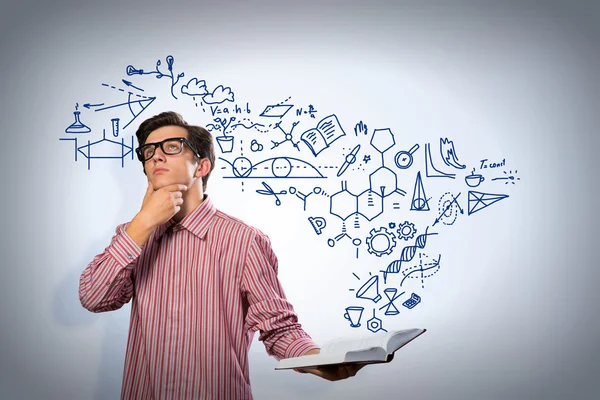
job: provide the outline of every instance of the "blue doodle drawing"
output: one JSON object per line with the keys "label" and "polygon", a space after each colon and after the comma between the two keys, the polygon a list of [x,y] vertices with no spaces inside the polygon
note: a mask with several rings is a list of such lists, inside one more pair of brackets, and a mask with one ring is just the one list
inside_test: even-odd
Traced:
{"label": "blue doodle drawing", "polygon": [[356,298],[361,299],[373,301],[375,303],[381,300],[382,297],[379,292],[379,275],[372,275],[367,282],[360,287],[356,293]]}
{"label": "blue doodle drawing", "polygon": [[[397,235],[398,239],[403,239],[406,241],[413,238],[417,231],[413,223],[407,222],[409,221],[404,221],[403,223],[399,224],[399,226],[397,230]],[[393,229],[393,227],[390,228]]]}
{"label": "blue doodle drawing", "polygon": [[168,73],[162,72],[159,67],[161,66],[161,59],[157,60],[155,68],[155,71],[146,72],[142,69],[137,69],[131,65],[126,66],[126,72],[128,76],[137,75],[154,75],[158,79],[165,77],[171,78],[171,94],[173,98],[177,99],[173,91],[174,86],[178,83],[179,79],[185,76],[183,72],[179,74],[175,77],[173,71],[174,57],[170,55],[166,57]]}
{"label": "blue doodle drawing", "polygon": [[468,216],[483,209],[501,200],[509,197],[509,195],[504,194],[500,194],[486,193],[474,191],[468,191]]}
{"label": "blue doodle drawing", "polygon": [[474,167],[471,173],[465,177],[465,182],[469,187],[473,187],[473,188],[478,186],[486,179],[480,174],[475,174],[475,169]]}
{"label": "blue doodle drawing", "polygon": [[326,178],[315,167],[305,161],[291,157],[276,157],[263,160],[254,165],[247,157],[238,157],[232,162],[220,157],[219,159],[225,161],[231,168],[233,176],[225,176],[222,178],[234,178],[243,179],[258,178],[262,179],[271,178]]}
{"label": "blue doodle drawing", "polygon": [[458,202],[461,193],[460,191],[456,197],[449,192],[447,192],[441,196],[438,202],[438,208],[439,214],[432,225],[435,226],[438,222],[442,221],[443,224],[448,225],[453,225],[457,218],[459,212],[464,215],[464,211]]}
{"label": "blue doodle drawing", "polygon": [[208,104],[220,104],[226,102],[224,101],[234,102],[234,94],[230,87],[225,87],[222,85],[218,85],[212,92],[207,94],[202,97],[203,101]]}
{"label": "blue doodle drawing", "polygon": [[307,200],[310,196],[314,194],[321,195],[327,197],[328,197],[327,193],[320,187],[314,187],[312,191],[310,193],[306,194],[303,193],[296,189],[296,188],[292,186],[290,187],[289,188],[289,194],[293,194],[294,195],[298,198],[303,201],[303,211],[306,211]]}
{"label": "blue doodle drawing", "polygon": [[316,234],[319,235],[321,234],[323,230],[326,226],[326,220],[322,217],[309,217],[308,220]]}
{"label": "blue doodle drawing", "polygon": [[[421,279],[421,287],[424,288],[424,280],[434,275],[439,271],[440,267],[441,255],[439,255],[438,259],[431,262],[424,262],[423,258],[427,256],[419,252],[419,264],[407,269],[399,271],[403,276],[400,284],[401,288],[407,278],[414,278]],[[411,276],[415,273],[420,273],[419,277]],[[426,271],[428,271],[427,275],[422,274]]]}
{"label": "blue doodle drawing", "polygon": [[203,96],[208,93],[205,80],[200,80],[194,77],[189,80],[186,84],[182,85],[181,89],[181,93],[190,96]]}
{"label": "blue doodle drawing", "polygon": [[354,130],[355,134],[355,136],[359,136],[359,133],[364,135],[368,135],[368,129],[367,125],[362,122],[364,121],[359,121],[355,126]]}
{"label": "blue doodle drawing", "polygon": [[262,113],[259,115],[262,117],[283,118],[292,107],[293,109],[293,105],[285,104],[277,104],[275,105],[270,105],[266,106]]}
{"label": "blue doodle drawing", "polygon": [[276,200],[276,206],[280,206],[281,202],[278,196],[279,195],[284,195],[288,193],[284,190],[279,192],[274,192],[274,191],[267,183],[263,181],[262,184],[264,186],[266,190],[256,190],[256,193],[263,195],[265,195],[274,196]]}
{"label": "blue doodle drawing", "polygon": [[[103,130],[103,139],[93,142],[87,141],[87,145],[78,146],[77,138],[59,138],[59,140],[70,140],[75,142],[75,160],[77,163],[77,157],[78,153],[86,157],[87,161],[88,170],[91,170],[91,159],[121,159],[121,166],[124,167],[124,161],[125,157],[131,154],[131,159],[134,160],[134,139],[132,135],[131,140],[131,146],[126,145],[123,138],[120,143],[106,138],[106,130]],[[113,124],[113,129],[119,124]],[[92,147],[94,147],[93,153],[92,155]]]}
{"label": "blue doodle drawing", "polygon": [[[153,103],[156,97],[150,97],[138,95],[128,92],[128,98],[126,102],[111,105],[99,108],[95,108],[94,106],[104,105],[104,103],[98,105],[94,105],[87,103],[83,106],[89,109],[94,108],[94,112],[102,111],[119,107],[127,106],[128,109],[132,116],[128,123],[122,128],[125,129],[143,112]],[[106,84],[101,85],[103,86],[119,90],[114,86]],[[132,100],[133,96],[143,98],[140,100]]]}
{"label": "blue doodle drawing", "polygon": [[308,110],[303,110],[303,108],[301,107],[297,108],[296,111],[296,116],[300,116],[304,114],[308,114],[311,118],[315,118],[315,113],[318,112],[314,107],[313,105],[309,105],[308,108]]}
{"label": "blue doodle drawing", "polygon": [[402,303],[403,306],[409,309],[411,309],[413,308],[421,302],[421,297],[415,293],[412,293],[411,297],[409,299]]}
{"label": "blue doodle drawing", "polygon": [[417,142],[411,149],[407,151],[403,150],[398,152],[395,156],[394,160],[396,165],[400,169],[408,169],[413,163],[413,154],[419,149],[419,145]]}
{"label": "blue doodle drawing", "polygon": [[387,332],[387,330],[383,328],[382,320],[376,317],[375,313],[375,309],[373,309],[373,317],[367,321],[367,329],[374,333],[376,333],[380,331],[381,330],[385,332]]}
{"label": "blue doodle drawing", "polygon": [[411,261],[416,253],[417,248],[424,249],[426,245],[427,240],[427,236],[437,235],[437,233],[428,233],[429,226],[427,227],[424,234],[418,235],[415,241],[415,246],[407,246],[403,248],[400,259],[394,261],[390,263],[386,269],[379,272],[383,272],[384,282],[385,284],[387,280],[387,274],[394,273],[398,273],[401,271],[402,263]]}
{"label": "blue doodle drawing", "polygon": [[352,306],[345,308],[345,312],[342,316],[350,322],[350,327],[355,328],[357,328],[361,326],[360,322],[364,308],[359,306]]}
{"label": "blue doodle drawing", "polygon": [[348,238],[351,242],[356,248],[356,258],[360,257],[359,256],[359,247],[362,243],[362,240],[359,238],[353,238],[349,235],[348,235],[345,223],[343,223],[342,226],[342,232],[333,238],[329,238],[327,242],[328,246],[332,248],[334,247],[337,242],[344,238]]}
{"label": "blue doodle drawing", "polygon": [[384,293],[388,299],[388,303],[378,309],[381,310],[386,307],[386,311],[383,313],[387,316],[391,316],[398,315],[400,312],[396,306],[394,305],[394,301],[404,294],[406,292],[402,292],[397,295],[397,288],[384,288]]}
{"label": "blue doodle drawing", "polygon": [[337,140],[346,135],[336,115],[332,114],[320,120],[316,127],[306,131],[301,135],[301,139],[309,148],[315,157]]}
{"label": "blue doodle drawing", "polygon": [[68,127],[65,129],[65,133],[76,134],[81,134],[90,133],[91,129],[80,121],[80,113],[77,109],[78,109],[78,105],[76,105],[76,110],[76,111],[73,112],[75,121]]}
{"label": "blue doodle drawing", "polygon": [[455,179],[455,174],[446,173],[441,171],[434,166],[433,160],[431,156],[430,144],[426,142],[425,147],[425,156],[426,176],[432,178],[439,178],[443,177],[446,178]]}
{"label": "blue doodle drawing", "polygon": [[292,123],[292,127],[290,129],[289,133],[287,132],[280,126],[281,122],[277,122],[274,127],[277,128],[283,132],[284,136],[284,140],[280,142],[277,142],[272,140],[273,146],[271,150],[288,141],[292,143],[293,147],[300,151],[299,145],[298,147],[299,142],[294,142],[293,139],[292,133],[294,129],[299,123],[299,121]]}
{"label": "blue doodle drawing", "polygon": [[427,198],[425,192],[422,181],[420,171],[419,171],[416,178],[413,193],[411,204],[411,211],[430,211],[428,200],[431,198]]}
{"label": "blue doodle drawing", "polygon": [[510,183],[515,184],[515,181],[519,181],[521,179],[515,176],[517,175],[515,174],[519,171],[515,170],[513,175],[513,173],[511,169],[508,174],[505,170],[503,173],[507,176],[494,178],[490,179],[493,181],[502,180],[506,180],[505,184],[509,184]]}
{"label": "blue doodle drawing", "polygon": [[350,165],[355,163],[356,161],[356,156],[361,147],[358,143],[351,151],[348,155],[347,154],[343,163],[340,167],[337,173],[337,177],[340,177],[347,169]]}
{"label": "blue doodle drawing", "polygon": [[463,169],[467,167],[459,163],[454,147],[454,143],[446,138],[444,139],[440,138],[440,154],[445,164],[454,168],[459,169]]}
{"label": "blue doodle drawing", "polygon": [[392,253],[393,249],[396,245],[395,235],[387,230],[388,229],[384,227],[377,229],[373,228],[369,233],[369,235],[366,239],[365,242],[368,248],[368,252],[377,256],[380,257],[384,255],[388,255]]}
{"label": "blue doodle drawing", "polygon": [[251,142],[250,148],[252,152],[259,152],[263,150],[264,148],[265,147],[261,144],[255,139],[254,138]]}

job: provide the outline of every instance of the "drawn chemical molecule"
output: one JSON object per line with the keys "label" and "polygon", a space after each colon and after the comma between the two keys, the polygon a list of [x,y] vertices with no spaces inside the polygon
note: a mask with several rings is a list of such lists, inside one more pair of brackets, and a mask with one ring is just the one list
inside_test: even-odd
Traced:
{"label": "drawn chemical molecule", "polygon": [[376,333],[380,331],[388,332],[387,330],[383,328],[382,320],[376,317],[375,313],[375,309],[373,309],[373,317],[367,321],[367,329],[374,333]]}
{"label": "drawn chemical molecule", "polygon": [[321,195],[326,197],[328,196],[326,192],[324,192],[322,188],[317,186],[317,187],[312,188],[314,189],[310,192],[311,193],[305,194],[299,191],[294,187],[290,185],[289,190],[289,194],[295,195],[298,198],[303,201],[303,211],[306,211],[307,200],[309,196],[314,195],[312,194]]}
{"label": "drawn chemical molecule", "polygon": [[293,122],[290,130],[288,134],[282,127],[281,129],[281,121],[280,121],[275,124],[275,128],[278,128],[284,135],[284,140],[279,142],[275,141],[272,140],[273,146],[271,149],[272,150],[284,143],[288,141],[292,143],[293,147],[300,151],[299,145],[298,147],[299,142],[295,142],[294,143],[292,134],[294,129],[299,123],[299,121]]}

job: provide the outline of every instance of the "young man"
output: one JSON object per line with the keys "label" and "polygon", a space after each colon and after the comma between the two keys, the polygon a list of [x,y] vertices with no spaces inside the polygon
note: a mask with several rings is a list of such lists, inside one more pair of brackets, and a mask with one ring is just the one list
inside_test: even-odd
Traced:
{"label": "young man", "polygon": [[[79,295],[83,307],[95,313],[115,310],[132,300],[129,336],[126,352],[121,399],[252,399],[247,359],[254,332],[258,331],[268,354],[278,359],[318,353],[319,347],[302,328],[292,306],[287,300],[277,276],[278,263],[267,236],[260,231],[216,209],[205,191],[215,160],[212,135],[202,127],[189,125],[175,112],[165,112],[144,121],[136,133],[140,146],[136,151],[148,180],[148,187],[140,210],[131,221],[118,226],[109,246],[86,267],[80,278]],[[354,375],[360,368],[342,366],[299,371],[308,372],[329,380],[343,379]]]}

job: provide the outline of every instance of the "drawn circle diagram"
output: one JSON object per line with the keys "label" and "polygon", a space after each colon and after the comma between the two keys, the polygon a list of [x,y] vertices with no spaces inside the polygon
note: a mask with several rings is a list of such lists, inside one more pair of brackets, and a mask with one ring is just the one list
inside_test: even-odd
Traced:
{"label": "drawn circle diagram", "polygon": [[271,164],[271,169],[274,177],[281,178],[285,178],[289,176],[292,171],[292,165],[289,159],[285,158],[274,158]]}
{"label": "drawn circle diagram", "polygon": [[290,157],[275,157],[266,159],[256,163],[252,163],[247,157],[238,157],[232,162],[222,157],[218,158],[231,166],[233,176],[224,176],[224,178],[260,178],[264,179],[269,178],[326,178],[313,166],[305,161]]}
{"label": "drawn circle diagram", "polygon": [[456,221],[458,214],[458,208],[456,205],[454,196],[450,192],[446,192],[438,201],[438,208],[439,220],[446,225],[452,225]]}
{"label": "drawn circle diagram", "polygon": [[240,157],[235,159],[232,165],[233,173],[236,177],[240,178],[244,178],[249,176],[252,170],[252,164],[250,160],[244,157]]}

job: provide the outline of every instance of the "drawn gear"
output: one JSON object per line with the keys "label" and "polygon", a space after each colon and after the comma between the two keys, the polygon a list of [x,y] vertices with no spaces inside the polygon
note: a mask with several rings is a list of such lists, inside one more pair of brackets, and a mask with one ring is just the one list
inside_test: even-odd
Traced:
{"label": "drawn gear", "polygon": [[417,231],[413,223],[411,223],[407,221],[403,223],[399,224],[399,228],[397,230],[397,235],[398,239],[403,239],[407,241],[410,239],[412,239]]}
{"label": "drawn gear", "polygon": [[[384,254],[388,255],[391,254],[393,249],[396,245],[395,235],[391,232],[388,231],[384,226],[379,229],[372,228],[370,232],[370,236],[366,238],[366,243],[368,248],[368,252],[375,255],[379,257],[383,256]],[[380,248],[382,243],[386,241],[387,245],[385,249]],[[373,241],[376,240],[376,247],[373,246]]]}

